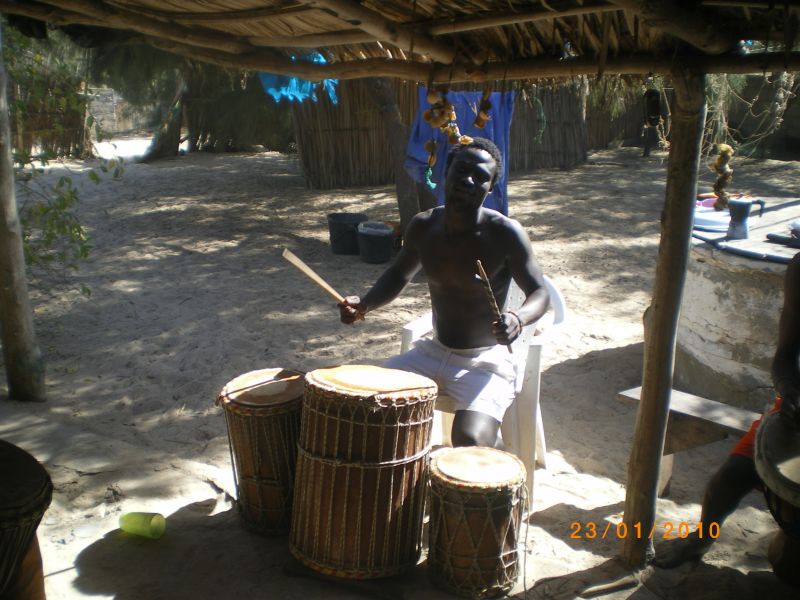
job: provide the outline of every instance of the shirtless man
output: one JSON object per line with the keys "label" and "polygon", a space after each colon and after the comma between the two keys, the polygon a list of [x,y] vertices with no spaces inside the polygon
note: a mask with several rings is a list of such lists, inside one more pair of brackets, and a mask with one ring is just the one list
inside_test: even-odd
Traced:
{"label": "shirtless man", "polygon": [[[772,375],[777,398],[771,412],[780,411],[780,416],[787,426],[800,431],[800,252],[793,257],[787,268],[784,286],[784,301],[779,324],[778,343],[772,366]],[[754,450],[755,434],[760,423],[760,418],[751,427],[734,448],[727,459],[709,482],[703,499],[701,521],[707,526],[713,522],[721,524],[737,507],[746,494],[762,485],[754,464]],[[715,540],[707,536],[700,538],[696,532],[687,538],[671,542],[658,551],[653,562],[658,567],[673,568],[691,559],[700,559],[709,549]]]}
{"label": "shirtless man", "polygon": [[[482,205],[502,171],[502,156],[491,140],[476,137],[470,144],[454,146],[448,156],[445,184],[445,205],[418,214],[411,220],[404,237],[404,244],[395,261],[380,277],[364,297],[348,296],[339,307],[342,323],[350,324],[395,299],[422,266],[427,277],[432,308],[435,339],[419,342],[411,351],[387,361],[386,366],[420,373],[434,380],[440,389],[458,402],[451,438],[454,445],[495,446],[502,416],[514,398],[515,369],[506,347],[518,337],[523,327],[543,316],[549,306],[549,297],[526,233],[518,222]],[[527,297],[518,310],[502,313],[499,321],[493,318],[484,289],[475,277],[478,258],[487,273],[499,307],[504,305],[512,277]]]}

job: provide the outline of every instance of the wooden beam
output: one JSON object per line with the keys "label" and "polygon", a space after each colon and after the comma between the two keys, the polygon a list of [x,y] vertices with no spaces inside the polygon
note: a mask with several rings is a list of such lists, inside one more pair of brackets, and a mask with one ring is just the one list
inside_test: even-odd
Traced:
{"label": "wooden beam", "polygon": [[378,13],[366,8],[351,0],[309,0],[306,5],[323,8],[333,13],[339,18],[374,36],[382,42],[390,43],[407,51],[413,46],[415,52],[422,54],[427,54],[433,59],[442,63],[449,64],[455,60],[456,54],[454,49],[423,34],[415,34],[410,30],[403,27],[398,23],[390,21]]}
{"label": "wooden beam", "polygon": [[[57,7],[73,14],[78,14],[93,19],[94,23],[86,23],[110,28],[128,30],[177,42],[215,49],[235,54],[251,51],[253,47],[244,40],[212,30],[192,28],[148,18],[130,11],[115,8],[105,4],[91,0],[42,0],[43,3]],[[0,10],[14,13],[16,4],[7,0],[0,3]],[[26,3],[21,3],[23,9]]]}
{"label": "wooden beam", "polygon": [[[630,531],[650,531],[654,524],[661,456],[664,448],[672,383],[677,326],[689,253],[703,131],[706,113],[705,90],[705,76],[682,70],[671,77],[676,95],[672,119],[672,136],[667,173],[667,183],[655,280],[650,307],[645,314],[645,344],[641,400],[637,414],[632,448],[628,465],[624,519]],[[644,569],[650,537],[643,535],[628,537],[622,541],[621,558],[628,568]]]}
{"label": "wooden beam", "polygon": [[106,0],[108,4],[140,14],[165,20],[178,21],[183,23],[212,22],[218,23],[231,21],[252,20],[262,21],[270,18],[292,16],[311,12],[316,10],[303,4],[291,3],[283,7],[272,7],[216,12],[209,11],[201,12],[162,11],[121,3],[114,0]]}
{"label": "wooden beam", "polygon": [[664,0],[610,0],[615,4],[626,9],[635,11],[647,25],[664,33],[682,40],[705,52],[713,54],[720,54],[734,50],[739,38],[707,21],[700,11],[684,9],[677,5],[676,1]]}
{"label": "wooden beam", "polygon": [[[597,74],[597,61],[591,56],[564,60],[548,57],[489,64],[478,66],[459,63],[452,67],[444,65],[435,66],[425,62],[378,58],[318,64],[291,60],[283,54],[272,50],[250,46],[250,52],[236,54],[217,49],[209,39],[197,40],[193,38],[177,41],[154,34],[146,34],[143,38],[147,43],[189,58],[235,69],[249,69],[317,80],[328,78],[353,79],[371,76],[396,77],[413,81],[427,82],[432,73],[435,82],[483,82],[489,80],[509,80],[566,77]],[[800,52],[772,52],[746,55],[709,56],[700,54],[663,58],[653,56],[615,57],[607,59],[604,72],[608,74],[632,74],[667,73],[678,63],[696,72],[743,74],[782,70],[800,70]],[[8,0],[0,0],[0,12],[23,15],[61,25],[74,23],[109,27],[108,23],[103,20],[34,2],[19,3]],[[114,28],[130,30],[134,28],[120,25]],[[199,47],[192,43],[203,43]]]}
{"label": "wooden beam", "polygon": [[12,157],[12,142],[9,119],[9,108],[7,98],[7,75],[0,52],[0,336],[10,399],[24,401],[42,401],[46,400],[43,358],[36,340],[28,291],[23,246],[23,234],[19,218],[15,193],[14,172]]}
{"label": "wooden beam", "polygon": [[[426,82],[431,78],[434,83],[461,82],[481,83],[486,81],[568,77],[597,74],[597,60],[584,58],[564,60],[549,58],[532,59],[507,63],[491,63],[480,67],[457,65],[452,68],[442,65],[433,68],[427,63],[379,58],[322,64],[290,60],[278,54],[265,54],[261,51],[235,56],[206,49],[152,39],[149,42],[165,50],[194,59],[232,68],[257,70],[316,80],[328,78],[355,79],[372,76],[396,77],[412,81]],[[777,52],[768,54],[718,57],[699,56],[681,57],[680,62],[696,72],[746,74],[777,70],[800,70],[800,51],[788,54]],[[669,73],[675,64],[674,60],[643,56],[625,58],[615,57],[607,60],[604,72],[608,74],[645,75],[655,73]]]}
{"label": "wooden beam", "polygon": [[274,35],[270,36],[248,37],[247,41],[255,46],[268,47],[310,48],[367,43],[374,43],[379,41],[375,36],[358,29],[333,32],[324,32],[294,36],[284,36]]}
{"label": "wooden beam", "polygon": [[472,18],[442,20],[429,23],[421,23],[416,26],[429,34],[434,36],[451,34],[480,29],[548,20],[573,16],[619,11],[624,10],[618,6],[611,5],[603,1],[591,1],[582,6],[551,10],[542,9],[509,13],[498,15],[488,15]]}

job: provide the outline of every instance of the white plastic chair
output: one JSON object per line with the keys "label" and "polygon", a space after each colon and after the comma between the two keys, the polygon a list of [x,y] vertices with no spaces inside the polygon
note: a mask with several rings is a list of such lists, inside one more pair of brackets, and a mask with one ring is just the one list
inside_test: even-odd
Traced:
{"label": "white plastic chair", "polygon": [[[545,316],[535,323],[528,325],[512,346],[517,361],[516,398],[506,413],[501,428],[501,434],[506,450],[518,456],[525,465],[529,498],[532,498],[534,474],[536,465],[546,468],[546,444],[539,400],[540,392],[541,360],[542,348],[556,327],[564,323],[567,311],[562,293],[548,277],[544,275],[544,282],[550,297],[550,308]],[[450,444],[450,436],[454,415],[454,400],[440,393],[436,401],[433,429],[433,444]],[[432,333],[432,313],[429,312],[402,327],[401,352],[409,350],[416,341]],[[507,307],[519,307],[525,299],[523,292],[512,279],[506,303]]]}

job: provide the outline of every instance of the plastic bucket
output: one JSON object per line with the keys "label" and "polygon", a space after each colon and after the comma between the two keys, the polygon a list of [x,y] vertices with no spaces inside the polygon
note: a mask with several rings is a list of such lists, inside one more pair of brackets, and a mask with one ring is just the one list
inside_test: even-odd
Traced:
{"label": "plastic bucket", "polygon": [[393,228],[381,222],[373,222],[368,221],[358,224],[358,236],[359,254],[364,262],[377,264],[386,262],[390,260],[392,251],[394,232]]}
{"label": "plastic bucket", "polygon": [[331,247],[334,254],[359,254],[359,248],[357,234],[357,227],[359,223],[364,222],[368,220],[368,216],[363,213],[332,213],[328,215],[328,223]]}

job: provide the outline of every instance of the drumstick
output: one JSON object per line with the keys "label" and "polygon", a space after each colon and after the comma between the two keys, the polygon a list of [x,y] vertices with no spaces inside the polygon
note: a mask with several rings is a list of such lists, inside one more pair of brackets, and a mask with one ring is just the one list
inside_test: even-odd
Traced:
{"label": "drumstick", "polygon": [[[477,276],[483,285],[493,315],[496,321],[499,321],[501,317],[498,305],[494,296],[488,276],[483,268],[480,260],[478,258],[477,263],[478,274]],[[513,350],[510,344],[507,347],[510,354],[513,354]]]}
{"label": "drumstick", "polygon": [[344,298],[337,292],[313,270],[298,257],[288,249],[284,248],[282,256],[318,285],[333,298],[336,302],[340,304],[344,302]]}

